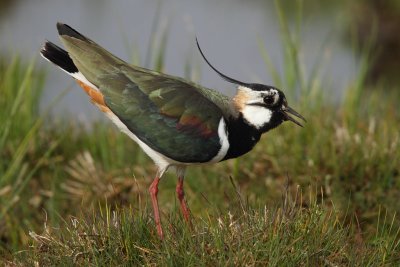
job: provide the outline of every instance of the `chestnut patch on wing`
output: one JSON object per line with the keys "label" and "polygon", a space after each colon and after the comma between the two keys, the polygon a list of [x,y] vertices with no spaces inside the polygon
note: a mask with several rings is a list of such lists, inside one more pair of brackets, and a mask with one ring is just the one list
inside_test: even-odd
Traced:
{"label": "chestnut patch on wing", "polygon": [[183,131],[188,131],[199,134],[201,136],[207,138],[214,136],[216,134],[208,123],[203,121],[196,116],[192,115],[187,115],[181,117],[177,125],[177,129]]}

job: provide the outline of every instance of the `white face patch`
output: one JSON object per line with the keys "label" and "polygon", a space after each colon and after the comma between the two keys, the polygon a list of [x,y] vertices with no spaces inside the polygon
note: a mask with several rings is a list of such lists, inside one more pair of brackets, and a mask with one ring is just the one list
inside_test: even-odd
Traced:
{"label": "white face patch", "polygon": [[246,105],[242,111],[243,116],[246,121],[251,125],[258,129],[262,127],[271,120],[272,115],[272,111],[264,107],[251,105]]}
{"label": "white face patch", "polygon": [[264,97],[269,96],[274,96],[273,103],[277,103],[279,100],[279,94],[278,90],[272,88],[268,90],[260,91],[253,90],[249,88],[243,86],[239,86],[238,89],[242,96],[243,101],[240,106],[240,111],[243,115],[243,118],[251,125],[258,129],[262,128],[266,123],[270,122],[272,115],[272,111],[266,106],[264,101]]}

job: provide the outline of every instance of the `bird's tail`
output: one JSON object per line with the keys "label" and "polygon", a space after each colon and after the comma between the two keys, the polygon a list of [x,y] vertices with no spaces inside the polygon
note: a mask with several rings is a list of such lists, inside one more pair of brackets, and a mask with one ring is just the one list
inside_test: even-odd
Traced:
{"label": "bird's tail", "polygon": [[[46,41],[41,50],[41,55],[47,60],[51,62],[63,70],[70,74],[80,72],[76,66],[70,56],[68,52],[60,47],[49,41]],[[57,24],[57,28],[60,36],[64,35],[76,38],[87,42],[91,42],[90,40],[69,26],[65,24],[58,22]]]}
{"label": "bird's tail", "polygon": [[[78,83],[90,97],[92,102],[98,106],[103,112],[108,112],[109,110],[105,104],[103,95],[98,89],[97,87],[87,80],[74,63],[70,56],[68,52],[53,43],[49,41],[46,41],[42,48],[40,52],[43,58],[54,64],[71,76],[76,79]],[[70,34],[74,33],[72,30]]]}
{"label": "bird's tail", "polygon": [[49,41],[47,41],[43,46],[40,52],[42,56],[43,57],[50,62],[54,64],[69,74],[72,75],[79,72],[78,69],[70,57],[67,51],[66,51],[53,43]]}

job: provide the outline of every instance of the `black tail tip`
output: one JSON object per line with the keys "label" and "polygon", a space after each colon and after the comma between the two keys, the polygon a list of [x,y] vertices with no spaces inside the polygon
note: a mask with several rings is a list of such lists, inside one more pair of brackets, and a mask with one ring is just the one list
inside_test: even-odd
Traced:
{"label": "black tail tip", "polygon": [[63,35],[72,37],[83,40],[87,40],[87,38],[85,37],[77,31],[68,25],[61,22],[57,22],[57,28],[59,35]]}
{"label": "black tail tip", "polygon": [[40,52],[42,56],[54,64],[58,66],[69,73],[74,73],[78,72],[78,70],[67,52],[58,46],[53,43],[47,40],[41,49]]}
{"label": "black tail tip", "polygon": [[64,51],[64,50],[53,43],[49,41],[46,40],[46,41],[41,48],[40,52],[42,55],[43,56],[48,59],[52,57],[51,55],[53,55],[56,53],[63,53]]}

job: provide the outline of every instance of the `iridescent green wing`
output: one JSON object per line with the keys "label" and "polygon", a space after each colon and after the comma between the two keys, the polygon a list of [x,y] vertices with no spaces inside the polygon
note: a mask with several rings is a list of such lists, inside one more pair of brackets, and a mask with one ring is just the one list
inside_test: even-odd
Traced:
{"label": "iridescent green wing", "polygon": [[[99,88],[104,95],[106,104],[135,135],[153,149],[179,162],[206,162],[210,160],[218,153],[220,146],[218,131],[219,122],[224,115],[220,107],[203,95],[201,90],[208,90],[178,78],[135,67],[121,66],[118,72],[105,75],[99,80]],[[215,92],[211,91],[205,93],[212,94]]]}

